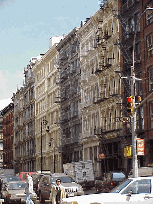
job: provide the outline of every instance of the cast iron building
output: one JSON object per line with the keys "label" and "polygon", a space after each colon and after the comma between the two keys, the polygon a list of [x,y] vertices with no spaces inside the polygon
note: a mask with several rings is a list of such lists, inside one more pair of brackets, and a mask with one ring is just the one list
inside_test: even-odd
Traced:
{"label": "cast iron building", "polygon": [[32,67],[35,62],[38,58],[32,58],[29,65],[24,69],[25,81],[25,82],[21,88],[17,90],[17,92],[13,94],[12,101],[13,99],[14,105],[14,164],[16,168],[19,168],[19,171],[35,171],[36,169],[35,148],[35,108],[34,87],[34,75],[32,71]]}
{"label": "cast iron building", "polygon": [[79,144],[79,133],[81,132],[81,128],[80,105],[80,91],[79,87],[80,79],[80,73],[79,50],[79,44],[78,40],[76,36],[77,28],[75,28],[57,45],[57,49],[59,53],[59,66],[60,82],[59,80],[60,86],[60,98],[57,98],[57,103],[58,101],[61,105],[61,118],[60,122],[62,138],[62,157],[63,163],[69,163],[73,161],[77,161],[82,160],[82,148]]}
{"label": "cast iron building", "polygon": [[122,133],[122,122],[115,120],[121,118],[122,114],[120,105],[121,103],[121,79],[115,71],[120,71],[120,51],[116,44],[119,37],[119,23],[117,19],[113,17],[113,9],[117,14],[118,10],[118,1],[111,0],[106,3],[89,19],[85,23],[79,30],[77,34],[80,44],[80,56],[81,78],[81,103],[82,125],[81,143],[83,144],[83,158],[85,161],[89,159],[93,161],[95,177],[105,172],[120,170],[123,168],[123,148],[121,139]]}
{"label": "cast iron building", "polygon": [[[49,170],[52,172],[60,173],[62,171],[61,160],[61,153],[60,146],[61,148],[60,129],[59,123],[60,117],[60,104],[56,102],[60,95],[59,84],[57,84],[58,78],[59,80],[59,75],[57,67],[58,67],[57,62],[58,64],[59,55],[56,48],[57,43],[64,37],[62,36],[57,36],[50,39],[50,46],[49,48],[41,59],[41,60],[37,62],[33,68],[33,72],[35,76],[35,108],[36,106],[35,115],[35,128],[36,150],[36,171],[41,170],[41,164],[42,166],[42,170]],[[49,129],[49,132],[45,131],[48,125]],[[47,121],[47,126],[46,126],[43,121]],[[42,145],[42,155],[41,152],[41,143]]]}

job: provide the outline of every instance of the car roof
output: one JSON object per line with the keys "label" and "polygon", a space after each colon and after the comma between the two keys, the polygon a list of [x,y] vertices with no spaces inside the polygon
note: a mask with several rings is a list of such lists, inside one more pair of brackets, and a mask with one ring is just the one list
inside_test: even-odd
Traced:
{"label": "car roof", "polygon": [[11,182],[6,182],[9,183],[27,183],[24,181],[9,181]]}
{"label": "car roof", "polygon": [[50,177],[71,177],[63,173],[54,173],[50,175],[52,176]]}

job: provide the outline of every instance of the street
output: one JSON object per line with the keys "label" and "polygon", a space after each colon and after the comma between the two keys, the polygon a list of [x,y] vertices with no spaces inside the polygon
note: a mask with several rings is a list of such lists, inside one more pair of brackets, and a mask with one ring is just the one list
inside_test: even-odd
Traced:
{"label": "street", "polygon": [[88,190],[84,190],[84,194],[86,195],[91,194],[95,194],[96,192],[96,190],[94,186],[93,188],[92,188]]}
{"label": "street", "polygon": [[[84,190],[84,193],[85,195],[94,194],[96,193],[96,190],[94,186],[93,188],[88,190]],[[34,203],[36,204],[40,204],[39,200],[38,200]],[[49,204],[49,200],[48,202],[44,202],[47,203]]]}

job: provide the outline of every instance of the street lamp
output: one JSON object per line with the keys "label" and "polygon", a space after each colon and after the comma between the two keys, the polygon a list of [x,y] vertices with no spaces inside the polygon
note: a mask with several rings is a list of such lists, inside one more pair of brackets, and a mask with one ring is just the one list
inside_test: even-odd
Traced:
{"label": "street lamp", "polygon": [[[42,172],[42,165],[43,161],[42,148],[42,131],[43,125],[47,125],[48,121],[44,119],[45,120],[41,121],[41,174]],[[46,131],[49,132],[49,127],[48,125]]]}
{"label": "street lamp", "polygon": [[[53,154],[53,158],[54,170],[54,174],[55,172],[55,145],[54,147],[53,151],[54,149]],[[50,147],[52,143],[50,142],[54,140],[54,138],[51,138],[49,144]]]}
{"label": "street lamp", "polygon": [[132,135],[133,157],[133,173],[134,177],[138,177],[138,165],[137,160],[136,143],[137,137],[135,132],[136,128],[136,116],[135,99],[135,80],[136,80],[134,71],[135,61],[135,48],[136,34],[138,29],[139,23],[140,20],[144,13],[148,10],[153,10],[153,8],[147,7],[149,8],[146,8],[140,16],[137,22],[137,23],[134,36],[133,47],[133,66],[131,66],[131,96],[133,96],[133,116],[131,117],[132,127]]}

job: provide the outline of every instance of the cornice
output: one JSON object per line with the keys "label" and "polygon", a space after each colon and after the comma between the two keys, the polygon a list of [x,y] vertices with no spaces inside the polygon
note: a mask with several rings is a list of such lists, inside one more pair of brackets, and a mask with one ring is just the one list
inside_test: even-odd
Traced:
{"label": "cornice", "polygon": [[71,42],[71,38],[75,38],[72,36],[76,35],[76,33],[78,29],[76,26],[68,35],[66,35],[64,39],[63,39],[57,44],[56,48],[59,52],[70,40]]}
{"label": "cornice", "polygon": [[87,36],[90,32],[94,32],[93,28],[95,27],[93,20],[92,21],[93,18],[92,17],[81,27],[80,28],[77,32],[77,38],[78,38],[80,42],[85,38],[87,38]]}
{"label": "cornice", "polygon": [[46,60],[48,60],[49,56],[50,58],[52,54],[54,56],[59,53],[57,52],[56,48],[56,44],[53,45],[53,46],[49,48],[46,52],[36,64],[32,67],[32,71],[35,73],[37,73],[37,72],[39,69],[40,68],[44,66],[45,64],[46,66]]}

